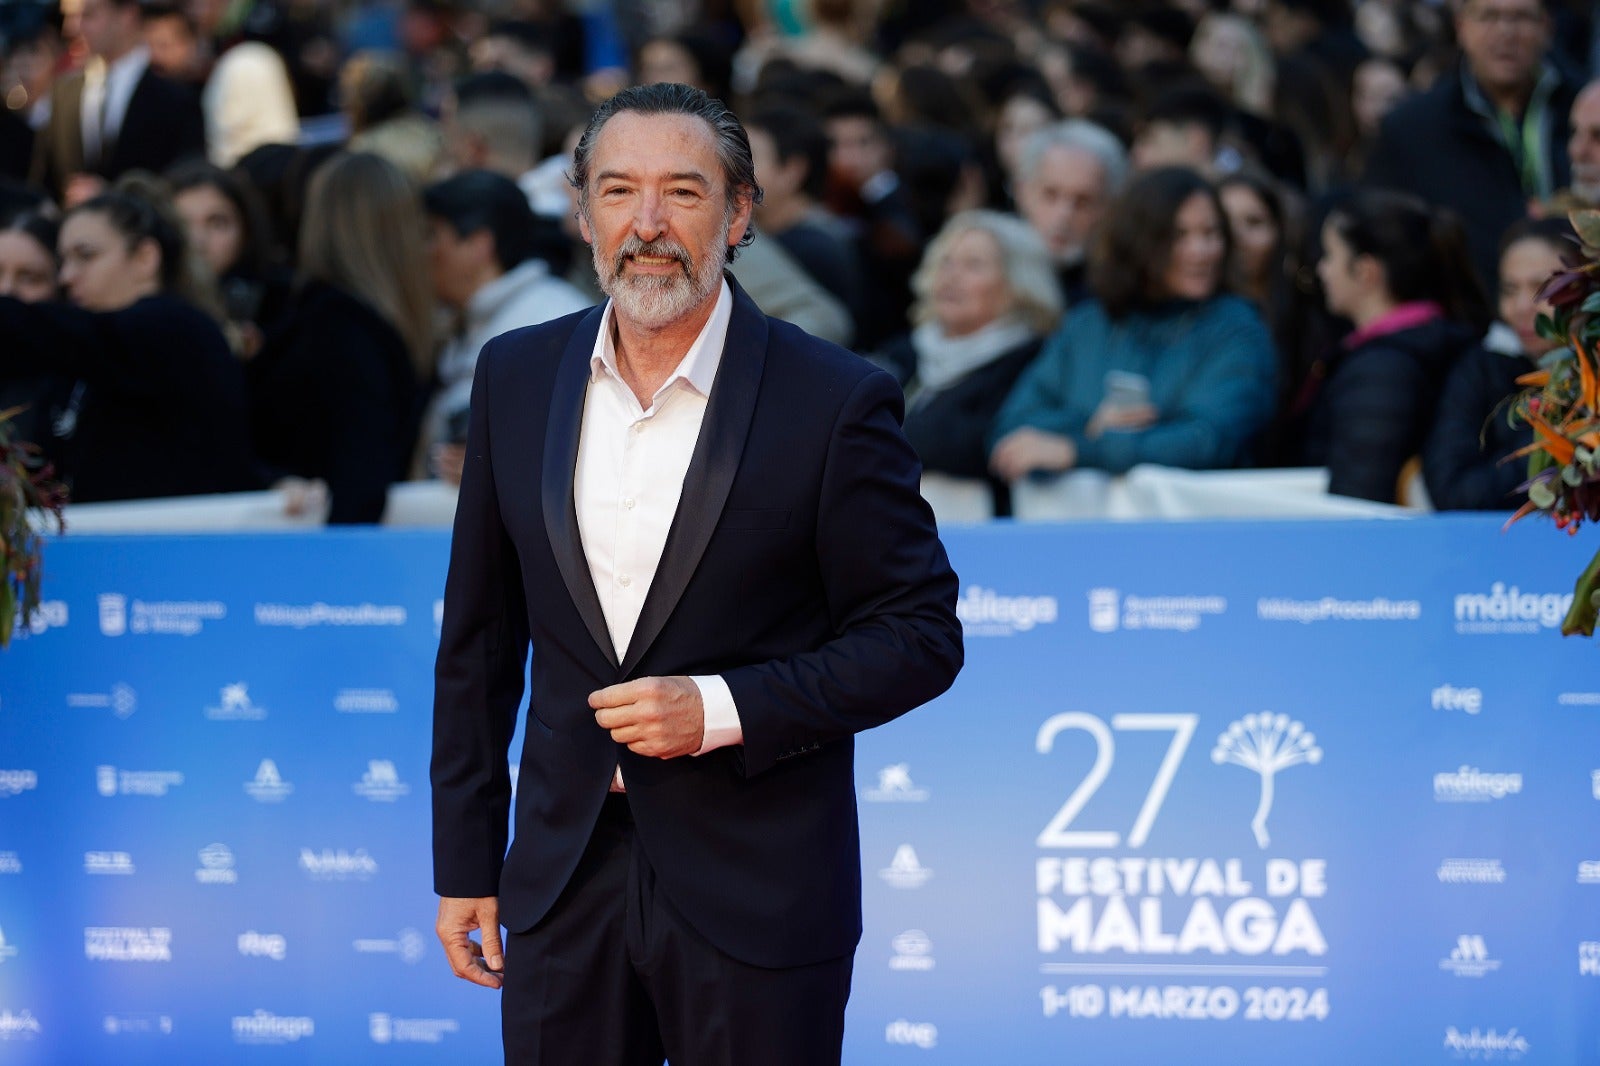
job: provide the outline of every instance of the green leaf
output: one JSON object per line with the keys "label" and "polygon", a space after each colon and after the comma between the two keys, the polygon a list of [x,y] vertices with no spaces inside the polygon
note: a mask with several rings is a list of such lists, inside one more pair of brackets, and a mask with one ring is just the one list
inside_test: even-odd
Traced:
{"label": "green leaf", "polygon": [[1541,312],[1536,316],[1535,327],[1537,335],[1546,339],[1559,341],[1566,339],[1557,327],[1554,321],[1549,314]]}
{"label": "green leaf", "polygon": [[1529,500],[1542,510],[1549,510],[1556,503],[1556,494],[1547,482],[1539,481],[1529,486],[1528,493]]}
{"label": "green leaf", "polygon": [[0,649],[7,647],[11,641],[13,627],[17,613],[15,593],[10,575],[0,575]]}
{"label": "green leaf", "polygon": [[1600,615],[1600,551],[1597,552],[1576,583],[1572,605],[1562,624],[1561,631],[1564,635],[1579,634],[1593,636],[1597,619]]}
{"label": "green leaf", "polygon": [[1582,313],[1591,313],[1600,312],[1600,289],[1589,295],[1580,306],[1578,310]]}
{"label": "green leaf", "polygon": [[1565,465],[1561,472],[1561,480],[1569,486],[1576,487],[1584,482],[1585,472],[1575,463]]}
{"label": "green leaf", "polygon": [[1578,235],[1585,245],[1600,247],[1600,212],[1592,209],[1579,209],[1569,212],[1569,219]]}

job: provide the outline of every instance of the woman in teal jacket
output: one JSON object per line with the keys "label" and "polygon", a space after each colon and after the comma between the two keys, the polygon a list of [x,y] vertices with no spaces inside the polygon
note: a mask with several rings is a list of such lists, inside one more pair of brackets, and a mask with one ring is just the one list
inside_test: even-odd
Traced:
{"label": "woman in teal jacket", "polygon": [[1273,414],[1276,358],[1268,330],[1251,303],[1222,291],[1231,249],[1225,216],[1215,191],[1201,176],[1184,168],[1160,168],[1138,177],[1112,206],[1097,237],[1090,262],[1090,286],[1095,298],[1075,307],[1017,383],[999,413],[991,433],[990,468],[1004,480],[1087,467],[1121,474],[1140,462],[1198,469],[1232,467],[1248,461],[1251,443]]}

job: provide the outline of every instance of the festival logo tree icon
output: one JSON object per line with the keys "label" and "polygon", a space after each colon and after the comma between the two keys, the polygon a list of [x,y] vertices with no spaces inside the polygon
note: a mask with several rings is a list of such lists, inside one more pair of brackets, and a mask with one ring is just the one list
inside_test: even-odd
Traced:
{"label": "festival logo tree icon", "polygon": [[1275,776],[1279,771],[1301,763],[1317,764],[1324,754],[1316,744],[1315,734],[1306,730],[1301,722],[1291,720],[1288,715],[1263,712],[1249,715],[1231,724],[1219,737],[1211,756],[1216,764],[1232,763],[1257,772],[1261,778],[1261,796],[1256,814],[1251,824],[1259,847],[1265,849],[1270,841],[1266,825],[1275,796]]}

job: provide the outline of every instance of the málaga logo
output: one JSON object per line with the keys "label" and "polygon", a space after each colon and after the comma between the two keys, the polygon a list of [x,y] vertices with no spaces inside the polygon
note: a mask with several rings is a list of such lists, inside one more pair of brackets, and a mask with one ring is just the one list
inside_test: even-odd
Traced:
{"label": "m\u00e1laga logo", "polygon": [[1480,593],[1462,593],[1454,597],[1455,628],[1458,633],[1473,634],[1533,633],[1558,627],[1572,604],[1572,593],[1524,593],[1515,585],[1508,587],[1502,582],[1494,582],[1487,595]]}
{"label": "m\u00e1laga logo", "polygon": [[956,612],[967,636],[1009,636],[1030,631],[1037,626],[1056,622],[1059,614],[1058,600],[1051,596],[1007,596],[981,586],[973,585],[967,587],[957,602]]}

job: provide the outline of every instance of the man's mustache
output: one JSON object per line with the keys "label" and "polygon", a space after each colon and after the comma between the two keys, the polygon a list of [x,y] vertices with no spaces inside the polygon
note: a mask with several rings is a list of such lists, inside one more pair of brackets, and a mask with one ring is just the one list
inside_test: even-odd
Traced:
{"label": "man's mustache", "polygon": [[671,240],[661,239],[645,242],[635,235],[627,238],[615,257],[614,268],[614,275],[620,277],[627,258],[640,256],[655,257],[671,257],[680,263],[686,275],[691,272],[692,262],[689,254],[684,247]]}

